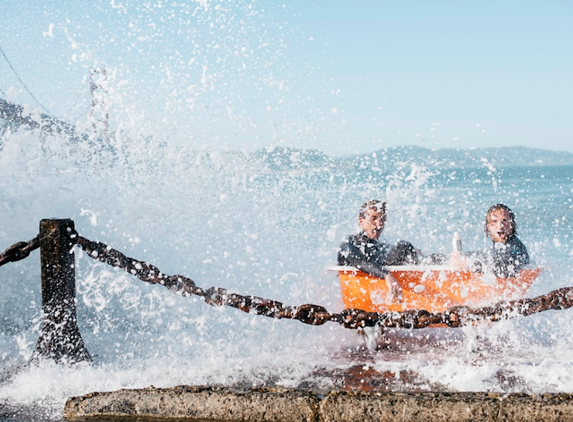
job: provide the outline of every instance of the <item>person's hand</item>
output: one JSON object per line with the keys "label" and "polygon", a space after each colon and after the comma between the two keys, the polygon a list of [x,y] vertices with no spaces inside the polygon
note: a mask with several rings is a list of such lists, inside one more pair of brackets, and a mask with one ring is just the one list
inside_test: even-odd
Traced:
{"label": "person's hand", "polygon": [[388,273],[385,278],[388,287],[390,292],[390,301],[397,303],[403,303],[403,294],[402,289],[395,277],[389,272]]}
{"label": "person's hand", "polygon": [[452,252],[451,256],[450,254],[449,264],[453,267],[457,269],[467,269],[468,266],[466,258],[461,254],[457,252]]}

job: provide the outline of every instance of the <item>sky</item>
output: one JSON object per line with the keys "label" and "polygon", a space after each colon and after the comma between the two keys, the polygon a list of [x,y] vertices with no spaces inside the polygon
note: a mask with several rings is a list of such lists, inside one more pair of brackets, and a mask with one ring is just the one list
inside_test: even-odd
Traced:
{"label": "sky", "polygon": [[[10,63],[0,54],[0,96],[35,110],[46,111],[81,128],[90,127],[90,118],[100,122],[108,112],[111,130],[131,135],[137,133],[196,149],[253,150],[274,145],[318,149],[330,155],[365,153],[396,145],[417,145],[429,148],[523,146],[573,152],[572,100],[573,96],[573,2],[566,0],[528,1],[386,0],[353,2],[334,0],[276,2],[264,0],[131,1],[127,0],[33,0],[23,1],[5,0],[0,3],[0,47]],[[105,69],[106,77],[93,73],[99,88],[94,92],[100,108],[90,116],[90,73],[94,69]]]}

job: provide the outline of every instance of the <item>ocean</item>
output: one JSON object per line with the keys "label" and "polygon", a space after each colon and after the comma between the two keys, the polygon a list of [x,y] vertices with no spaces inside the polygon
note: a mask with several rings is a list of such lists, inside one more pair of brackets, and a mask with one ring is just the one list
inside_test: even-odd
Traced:
{"label": "ocean", "polygon": [[[397,147],[357,156],[331,157],[325,152],[276,147],[255,151],[194,150],[148,138],[117,133],[108,141],[43,134],[23,128],[5,131],[0,138],[0,252],[17,241],[28,241],[37,235],[41,218],[71,218],[81,236],[107,244],[134,258],[151,263],[165,273],[191,277],[199,287],[221,286],[232,292],[278,300],[287,305],[316,304],[338,313],[343,308],[337,276],[326,269],[334,264],[341,239],[358,229],[357,210],[363,202],[376,197],[388,201],[388,219],[382,236],[385,241],[408,240],[424,252],[450,253],[453,233],[460,233],[465,251],[488,247],[483,228],[485,213],[491,204],[502,202],[515,211],[519,237],[528,248],[534,265],[545,269],[527,294],[534,297],[573,283],[573,251],[571,224],[573,217],[573,160],[558,162],[563,153],[525,149],[428,150],[423,148]],[[274,386],[318,391],[380,389],[425,391],[572,392],[573,310],[553,311],[470,329],[392,330],[393,346],[370,351],[356,332],[333,323],[317,326],[247,314],[232,308],[213,308],[198,298],[179,297],[160,285],[151,285],[94,260],[76,248],[77,305],[79,329],[95,362],[73,366],[27,364],[38,338],[41,314],[40,252],[34,251],[27,259],[0,267],[0,356],[0,420],[60,420],[67,397],[122,388],[169,387],[183,384],[250,387]],[[480,343],[477,348],[468,347],[468,337]]]}

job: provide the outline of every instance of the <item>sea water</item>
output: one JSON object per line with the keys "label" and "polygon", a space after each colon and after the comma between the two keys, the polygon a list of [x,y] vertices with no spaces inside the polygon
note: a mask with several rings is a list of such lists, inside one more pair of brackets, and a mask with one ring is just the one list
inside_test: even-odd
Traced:
{"label": "sea water", "polygon": [[[197,151],[148,138],[114,136],[100,146],[90,141],[51,136],[20,128],[0,137],[0,250],[37,235],[39,221],[44,218],[72,218],[81,236],[105,243],[137,259],[152,263],[165,273],[189,276],[201,287],[221,286],[232,292],[278,300],[287,305],[318,304],[335,313],[343,309],[337,276],[326,269],[336,263],[337,248],[344,236],[357,230],[357,210],[364,201],[375,198],[388,201],[388,218],[383,235],[384,241],[408,240],[424,252],[450,253],[454,232],[460,233],[466,252],[489,246],[482,227],[488,206],[502,201],[516,212],[519,238],[526,244],[535,265],[545,268],[527,295],[536,296],[573,283],[573,246],[571,240],[573,165],[514,164],[496,156],[503,150],[472,150],[472,161],[465,150],[449,153],[419,149],[397,148],[354,157],[331,157],[322,152],[270,147],[256,152],[222,151]],[[273,386],[324,391],[341,388],[353,391],[376,385],[376,377],[391,374],[393,390],[560,392],[573,392],[571,353],[573,349],[573,310],[551,311],[470,330],[452,329],[397,330],[390,332],[394,345],[369,351],[357,332],[330,322],[320,327],[248,314],[232,308],[207,306],[200,298],[177,296],[160,285],[151,285],[94,260],[76,247],[77,308],[80,331],[95,362],[68,367],[53,364],[27,365],[40,330],[41,306],[39,251],[33,252],[27,259],[0,267],[0,353],[2,360],[0,383],[0,416],[8,420],[59,420],[67,397],[122,388],[169,387],[183,384],[250,387]],[[468,338],[478,343],[468,348]],[[376,374],[365,379],[368,370]]]}

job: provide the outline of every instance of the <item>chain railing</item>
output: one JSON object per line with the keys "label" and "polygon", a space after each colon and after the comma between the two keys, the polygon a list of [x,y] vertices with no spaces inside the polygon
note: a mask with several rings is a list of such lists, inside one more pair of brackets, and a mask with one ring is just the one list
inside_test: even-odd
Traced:
{"label": "chain railing", "polygon": [[29,256],[32,251],[39,248],[40,246],[39,236],[37,236],[31,240],[27,242],[18,242],[7,248],[4,252],[0,254],[0,267],[10,262],[15,262],[23,259]]}
{"label": "chain railing", "polygon": [[197,286],[193,280],[187,277],[179,275],[170,276],[161,272],[158,268],[148,263],[131,258],[101,242],[95,242],[78,235],[76,240],[78,245],[91,257],[114,267],[120,268],[143,281],[153,284],[159,284],[163,285],[173,292],[185,296],[197,295],[204,298],[206,303],[213,306],[230,306],[246,312],[276,318],[298,319],[302,322],[313,325],[321,325],[329,319],[324,319],[326,315],[330,315],[324,307],[310,304],[298,306],[285,306],[280,302],[250,295],[246,296],[228,292],[225,288],[212,287],[206,290]]}
{"label": "chain railing", "polygon": [[358,309],[347,309],[339,313],[330,313],[322,306],[311,304],[296,306],[285,306],[280,302],[253,296],[245,296],[229,292],[222,288],[212,287],[206,290],[196,286],[193,280],[180,275],[170,276],[163,273],[153,265],[126,256],[122,253],[102,243],[89,240],[78,235],[77,242],[91,257],[107,264],[120,268],[146,282],[163,285],[172,291],[184,296],[195,295],[203,297],[206,303],[213,306],[229,306],[250,313],[276,318],[295,319],[307,324],[321,325],[329,321],[335,322],[351,329],[376,326],[391,328],[408,328],[419,329],[438,324],[444,324],[450,327],[459,327],[481,321],[496,321],[529,315],[549,310],[560,310],[573,307],[573,287],[566,287],[538,297],[499,302],[495,305],[476,308],[461,306],[454,306],[441,313],[431,313],[425,310],[409,310],[401,312],[368,312]]}
{"label": "chain railing", "polygon": [[[476,308],[461,306],[450,307],[446,311],[433,313],[425,310],[409,310],[401,312],[368,312],[358,309],[346,309],[339,313],[332,313],[322,306],[311,304],[289,306],[277,301],[255,296],[232,293],[223,288],[213,287],[206,289],[197,286],[192,279],[179,275],[168,275],[149,263],[132,258],[103,243],[92,241],[81,236],[76,232],[72,220],[42,220],[40,225],[42,234],[27,242],[17,242],[0,254],[0,266],[26,258],[34,250],[42,246],[43,261],[42,266],[42,282],[43,292],[49,297],[59,296],[53,290],[58,278],[62,277],[70,279],[61,285],[65,287],[67,296],[75,295],[75,282],[73,278],[73,264],[69,263],[73,246],[78,245],[91,257],[106,264],[119,268],[147,283],[163,285],[171,291],[182,296],[200,296],[211,306],[227,306],[239,309],[243,312],[280,319],[294,319],[309,325],[322,325],[329,321],[337,323],[349,329],[358,329],[366,327],[374,327],[419,329],[438,324],[444,324],[449,327],[460,327],[480,321],[488,321],[493,322],[537,313],[550,310],[561,310],[573,307],[573,287],[565,287],[540,296],[509,301],[503,301],[493,305]],[[53,248],[59,249],[54,254],[64,254],[65,259],[54,265],[55,258],[48,255],[54,253]],[[59,266],[71,267],[56,275],[46,273]],[[57,316],[62,314],[52,305],[45,308]],[[75,306],[69,319],[75,324]],[[76,337],[82,340],[79,331]],[[62,302],[69,303],[69,297]],[[60,236],[62,241],[55,242]]]}

